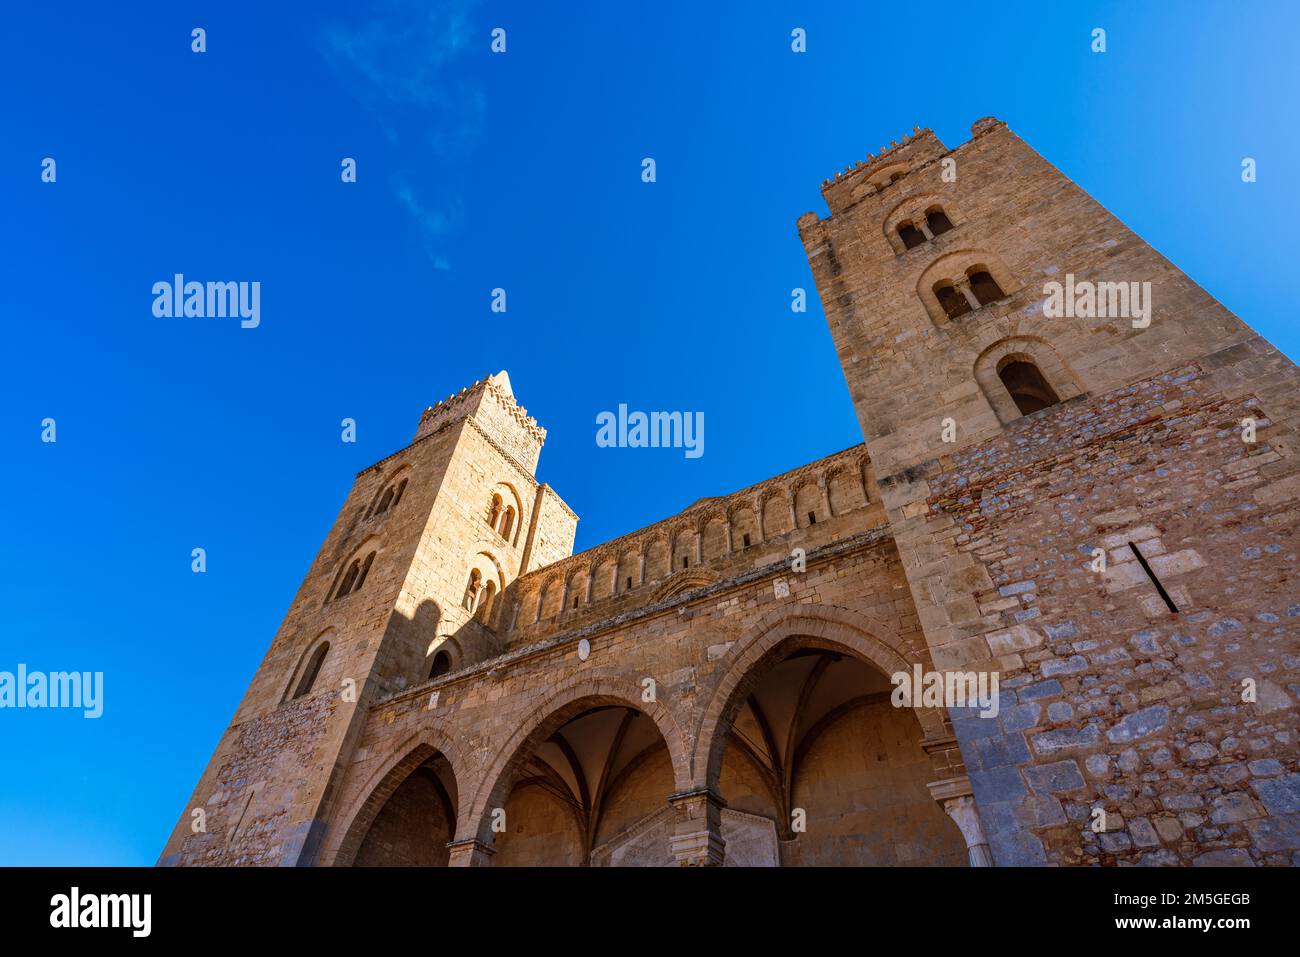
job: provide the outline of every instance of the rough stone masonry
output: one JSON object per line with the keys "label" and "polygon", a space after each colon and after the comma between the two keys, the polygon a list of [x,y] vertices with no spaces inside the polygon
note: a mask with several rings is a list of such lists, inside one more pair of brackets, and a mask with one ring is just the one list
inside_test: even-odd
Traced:
{"label": "rough stone masonry", "polygon": [[[1300,618],[1296,367],[997,121],[987,117],[952,151],[922,129],[822,184],[829,218],[806,213],[797,222],[866,442],[732,494],[702,499],[672,518],[574,556],[575,514],[534,474],[545,433],[517,403],[506,373],[488,377],[426,410],[411,444],[360,474],[159,860],[162,864],[306,865],[1293,864],[1300,862]],[[995,718],[972,709],[890,705],[891,674],[931,671],[997,672],[1002,693]],[[1149,322],[1044,309],[1047,283],[1148,284]]]}

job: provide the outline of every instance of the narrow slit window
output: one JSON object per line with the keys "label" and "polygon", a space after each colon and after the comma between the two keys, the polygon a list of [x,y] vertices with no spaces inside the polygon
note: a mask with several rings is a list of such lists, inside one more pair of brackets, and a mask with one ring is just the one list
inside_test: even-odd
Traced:
{"label": "narrow slit window", "polygon": [[743,543],[743,547],[748,548],[751,544],[750,540],[750,536],[748,533],[744,533],[742,537]]}
{"label": "narrow slit window", "polygon": [[633,587],[633,581],[631,577],[626,578],[626,589],[629,590]]}
{"label": "narrow slit window", "polygon": [[809,525],[815,525],[817,521],[815,512],[811,510],[808,514]]}
{"label": "narrow slit window", "polygon": [[1131,550],[1171,613],[1176,614],[1180,611],[1163,586],[1135,542],[1127,542]]}

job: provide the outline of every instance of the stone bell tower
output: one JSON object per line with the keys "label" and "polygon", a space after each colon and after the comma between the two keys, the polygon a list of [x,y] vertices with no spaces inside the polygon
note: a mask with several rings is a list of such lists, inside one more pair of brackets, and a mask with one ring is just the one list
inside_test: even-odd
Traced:
{"label": "stone bell tower", "polygon": [[1295,449],[1300,382],[1296,366],[995,119],[977,121],[968,142],[952,150],[922,129],[822,185],[830,217],[805,214],[798,223],[936,669],[995,670],[1004,688],[1001,715],[991,720],[954,713],[954,723],[995,863],[1218,862],[1284,863],[1300,844],[1296,700],[1300,670],[1300,580],[1296,534],[1300,468]]}
{"label": "stone bell tower", "polygon": [[426,409],[410,445],[361,471],[160,858],[160,864],[313,864],[338,785],[363,729],[369,703],[437,675],[468,667],[499,653],[507,608],[502,593],[521,573],[570,555],[577,519],[552,490],[533,477],[546,432],[516,403],[507,374],[501,371]]}

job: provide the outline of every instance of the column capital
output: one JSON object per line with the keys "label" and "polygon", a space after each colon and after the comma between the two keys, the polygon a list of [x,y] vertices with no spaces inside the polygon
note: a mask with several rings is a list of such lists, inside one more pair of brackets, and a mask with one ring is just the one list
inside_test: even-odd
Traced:
{"label": "column capital", "polygon": [[487,866],[490,862],[490,858],[495,852],[494,848],[475,838],[470,838],[450,842],[446,845],[450,853],[448,867],[466,867]]}
{"label": "column capital", "polygon": [[713,789],[706,787],[669,795],[669,805],[674,809],[676,818],[670,840],[671,855],[679,866],[722,866],[725,855],[725,844],[721,832],[721,811],[726,806],[724,800]]}
{"label": "column capital", "polygon": [[982,306],[972,289],[968,278],[964,275],[954,281],[954,288],[964,296],[973,310],[979,310]]}
{"label": "column capital", "polygon": [[973,867],[994,866],[988,842],[983,830],[976,803],[968,777],[964,776],[933,782],[928,785],[931,794],[960,830],[967,844],[969,864]]}

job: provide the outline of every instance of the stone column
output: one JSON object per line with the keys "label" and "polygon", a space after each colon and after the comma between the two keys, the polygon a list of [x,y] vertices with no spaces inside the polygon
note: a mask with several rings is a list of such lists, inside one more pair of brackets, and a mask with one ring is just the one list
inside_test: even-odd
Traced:
{"label": "stone column", "polygon": [[800,527],[797,516],[795,504],[795,494],[791,491],[787,490],[789,515],[792,523],[792,530],[796,530]]}
{"label": "stone column", "polygon": [[914,224],[924,236],[927,241],[931,241],[935,238],[929,227],[927,220],[922,215]]}
{"label": "stone column", "polygon": [[674,794],[669,797],[669,803],[676,815],[670,841],[671,853],[678,866],[723,866],[725,845],[721,832],[721,813],[724,803],[718,794],[707,787],[696,790]]}
{"label": "stone column", "polygon": [[973,796],[964,795],[947,799],[940,802],[944,810],[959,828],[968,846],[969,864],[973,867],[987,867],[994,866],[989,845],[985,836]]}
{"label": "stone column", "polygon": [[955,288],[966,298],[972,310],[979,310],[982,306],[970,286],[968,279],[964,277],[954,283]]}
{"label": "stone column", "polygon": [[489,865],[491,856],[496,852],[493,848],[473,838],[449,842],[447,846],[450,853],[448,867],[480,867]]}
{"label": "stone column", "polygon": [[828,486],[825,477],[823,476],[818,479],[818,485],[820,490],[825,512],[827,518],[833,517],[833,513],[829,496]]}
{"label": "stone column", "polygon": [[734,551],[734,540],[732,524],[728,517],[724,523],[726,546],[728,555]]}
{"label": "stone column", "polygon": [[[932,782],[926,786],[933,797],[958,827],[967,843],[969,863],[972,867],[994,866],[989,845],[982,827],[969,778],[964,772]],[[921,745],[938,766],[954,767],[961,759],[956,739],[947,734],[926,739]]]}

